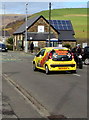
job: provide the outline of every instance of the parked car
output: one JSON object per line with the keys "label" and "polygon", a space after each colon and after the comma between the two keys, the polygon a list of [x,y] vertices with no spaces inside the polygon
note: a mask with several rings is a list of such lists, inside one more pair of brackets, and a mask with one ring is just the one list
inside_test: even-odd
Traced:
{"label": "parked car", "polygon": [[72,73],[76,73],[76,63],[73,56],[72,55],[68,48],[62,47],[44,47],[46,48],[42,48],[36,55],[33,60],[33,70],[36,71],[38,69],[45,70],[46,74],[49,74],[50,71],[71,71]]}
{"label": "parked car", "polygon": [[7,52],[8,50],[5,44],[4,43],[0,43],[0,52]]}
{"label": "parked car", "polygon": [[85,65],[89,65],[89,46],[85,47],[83,51],[82,58],[84,62]]}

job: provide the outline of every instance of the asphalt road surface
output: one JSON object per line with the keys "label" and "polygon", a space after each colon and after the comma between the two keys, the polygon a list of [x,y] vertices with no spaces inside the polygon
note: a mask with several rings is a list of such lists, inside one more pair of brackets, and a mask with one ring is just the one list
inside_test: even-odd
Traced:
{"label": "asphalt road surface", "polygon": [[[72,74],[63,72],[56,72],[49,75],[46,75],[45,72],[41,71],[34,72],[32,69],[32,60],[34,56],[34,55],[27,54],[20,52],[10,52],[6,53],[3,53],[2,56],[2,72],[8,82],[9,79],[20,86],[22,88],[28,92],[33,98],[37,100],[39,104],[43,106],[48,113],[44,113],[46,116],[49,112],[50,115],[59,115],[61,114],[69,118],[87,118],[87,66],[84,65],[83,69],[77,69],[77,73],[76,74]],[[3,87],[5,83],[6,82],[2,81],[2,86],[5,90],[5,87]],[[21,117],[25,117],[27,116],[23,116]],[[13,101],[15,100],[13,99],[12,99]],[[35,107],[34,109],[36,110]],[[19,108],[18,111],[19,113]],[[30,117],[32,117],[31,115]],[[12,97],[12,94],[11,95]],[[19,101],[18,102],[19,104]]]}

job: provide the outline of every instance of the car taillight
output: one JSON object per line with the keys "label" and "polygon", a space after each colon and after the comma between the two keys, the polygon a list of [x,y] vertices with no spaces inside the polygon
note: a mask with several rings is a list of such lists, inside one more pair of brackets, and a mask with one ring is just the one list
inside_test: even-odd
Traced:
{"label": "car taillight", "polygon": [[52,56],[48,56],[48,59],[52,59]]}
{"label": "car taillight", "polygon": [[49,53],[49,54],[48,58],[51,59],[52,59],[52,53]]}

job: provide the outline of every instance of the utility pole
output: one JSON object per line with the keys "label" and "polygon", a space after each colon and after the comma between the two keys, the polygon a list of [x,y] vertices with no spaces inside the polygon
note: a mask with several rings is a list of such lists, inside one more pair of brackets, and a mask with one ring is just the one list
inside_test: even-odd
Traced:
{"label": "utility pole", "polygon": [[3,13],[3,24],[4,28],[3,26],[3,32],[2,30],[3,34],[2,32],[3,36],[3,42],[5,42],[5,3],[3,6],[4,15]]}
{"label": "utility pole", "polygon": [[27,36],[27,27],[28,29],[27,22],[27,18],[28,8],[27,10],[28,3],[24,4],[26,5],[26,24],[25,37],[25,50],[26,54],[28,51],[28,47]]}
{"label": "utility pole", "polygon": [[51,35],[51,31],[50,27],[51,23],[51,1],[49,4],[49,48],[51,45],[51,40],[50,42]]}

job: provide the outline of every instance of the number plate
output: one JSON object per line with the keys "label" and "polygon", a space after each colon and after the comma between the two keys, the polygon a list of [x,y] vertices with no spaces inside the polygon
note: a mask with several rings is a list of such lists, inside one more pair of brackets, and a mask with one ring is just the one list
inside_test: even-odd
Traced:
{"label": "number plate", "polygon": [[58,68],[61,69],[70,69],[67,67],[60,67],[62,68]]}

